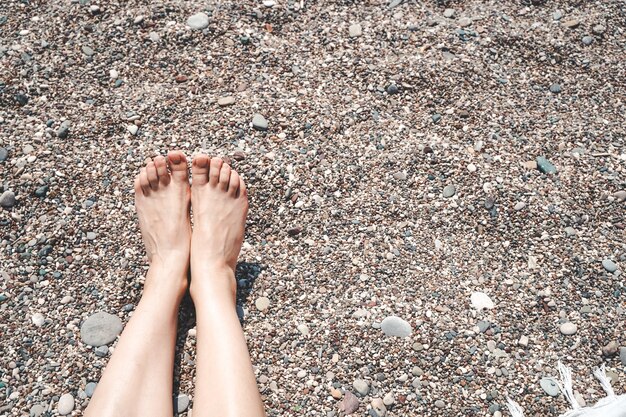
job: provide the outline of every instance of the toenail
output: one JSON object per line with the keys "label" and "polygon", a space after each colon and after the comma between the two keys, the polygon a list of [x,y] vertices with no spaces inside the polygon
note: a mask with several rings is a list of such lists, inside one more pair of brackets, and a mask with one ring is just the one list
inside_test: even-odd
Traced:
{"label": "toenail", "polygon": [[169,157],[172,163],[177,164],[181,162],[181,158],[179,154],[170,154]]}
{"label": "toenail", "polygon": [[196,161],[197,166],[201,168],[205,168],[208,167],[209,163],[208,159],[204,158],[198,158]]}

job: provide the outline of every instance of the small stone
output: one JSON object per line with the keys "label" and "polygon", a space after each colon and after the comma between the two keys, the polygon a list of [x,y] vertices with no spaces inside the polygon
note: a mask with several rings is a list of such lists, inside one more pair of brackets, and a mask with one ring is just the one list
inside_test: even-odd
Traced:
{"label": "small stone", "polygon": [[359,400],[354,394],[349,391],[345,391],[344,397],[342,401],[340,402],[339,406],[339,410],[343,412],[347,415],[351,414],[358,410],[359,406]]}
{"label": "small stone", "polygon": [[382,322],[380,327],[384,334],[388,336],[401,337],[409,337],[412,333],[412,329],[410,324],[404,320],[396,316],[387,316]]}
{"label": "small stone", "polygon": [[619,355],[622,366],[626,366],[626,347],[620,347],[619,351]]}
{"label": "small stone", "polygon": [[471,163],[469,164],[468,164],[467,168],[469,172],[476,172],[477,168],[475,164]]}
{"label": "small stone", "polygon": [[81,49],[84,54],[88,56],[92,56],[96,53],[95,52],[91,47],[84,45]]}
{"label": "small stone", "polygon": [[307,336],[310,332],[308,326],[305,324],[301,324],[297,326],[297,329],[302,335]]}
{"label": "small stone", "polygon": [[460,18],[458,22],[461,27],[467,27],[471,25],[472,23],[472,19],[467,17]]}
{"label": "small stone", "polygon": [[582,38],[582,42],[586,45],[591,45],[593,43],[594,39],[592,36],[587,35]]}
{"label": "small stone", "polygon": [[552,16],[553,20],[560,20],[563,16],[563,12],[560,10],[556,10],[553,14]]}
{"label": "small stone", "polygon": [[448,198],[449,198],[455,195],[456,191],[456,187],[455,186],[450,184],[443,188],[443,197]]}
{"label": "small stone", "polygon": [[74,408],[75,403],[72,395],[68,393],[66,393],[60,397],[57,407],[58,413],[61,415],[67,415],[71,413]]}
{"label": "small stone", "polygon": [[29,97],[23,94],[18,94],[15,96],[15,100],[17,101],[20,106],[25,106],[27,103],[28,105]]}
{"label": "small stone", "polygon": [[364,397],[365,396],[369,393],[370,388],[368,382],[362,379],[356,379],[353,383],[353,387],[357,392],[360,396]]}
{"label": "small stone", "polygon": [[3,162],[7,160],[8,158],[9,153],[7,148],[1,147],[0,150],[0,162]]}
{"label": "small stone", "polygon": [[86,235],[87,240],[93,241],[94,240],[97,238],[97,234],[94,232],[87,232]]}
{"label": "small stone", "polygon": [[616,355],[619,350],[619,346],[617,342],[615,341],[611,341],[606,345],[602,347],[602,354],[607,357],[610,357]]}
{"label": "small stone", "polygon": [[484,320],[479,320],[477,324],[477,328],[478,327],[480,333],[483,333],[488,330],[491,325],[492,324],[488,321]]}
{"label": "small stone", "polygon": [[439,114],[433,114],[431,117],[431,118],[434,123],[438,123],[441,119],[442,116]]}
{"label": "small stone", "polygon": [[557,94],[561,92],[562,90],[560,84],[556,83],[553,83],[549,88],[549,90],[553,93]]}
{"label": "small stone", "polygon": [[252,122],[253,128],[260,131],[267,131],[268,129],[268,122],[265,118],[265,117],[258,113],[257,113],[253,115]]}
{"label": "small stone", "polygon": [[393,174],[393,178],[399,181],[405,181],[407,178],[407,173],[403,171],[399,171]]}
{"label": "small stone", "polygon": [[332,388],[330,391],[331,396],[335,399],[337,400],[341,399],[343,395],[341,391],[342,390],[340,390],[336,388]]}
{"label": "small stone", "polygon": [[606,27],[600,24],[598,25],[593,26],[592,31],[593,34],[597,35],[601,35],[605,33],[606,29]]}
{"label": "small stone", "polygon": [[542,378],[540,381],[540,385],[543,390],[550,396],[555,397],[560,393],[560,390],[558,386],[555,381],[551,378]]}
{"label": "small stone", "polygon": [[184,394],[179,394],[176,399],[176,409],[179,414],[183,412],[188,408],[190,401],[190,399],[188,395]]}
{"label": "small stone", "polygon": [[295,236],[299,235],[302,231],[303,230],[302,227],[296,226],[297,227],[293,227],[287,230],[287,234],[292,237]]}
{"label": "small stone", "polygon": [[495,307],[495,305],[488,295],[482,292],[473,292],[470,297],[470,301],[473,308],[478,311],[482,311],[484,309],[491,309]]}
{"label": "small stone", "polygon": [[41,327],[45,323],[45,319],[43,315],[40,313],[34,313],[31,319],[33,323],[36,327]]}
{"label": "small stone", "polygon": [[40,417],[45,413],[46,409],[40,404],[34,404],[36,405],[32,406],[29,412],[29,417]]}
{"label": "small stone", "polygon": [[149,38],[152,42],[157,43],[161,40],[160,36],[157,32],[151,31],[148,36],[149,36]]}
{"label": "small stone", "polygon": [[386,394],[383,399],[383,403],[388,407],[394,404],[395,400],[393,393],[390,392]]}
{"label": "small stone", "polygon": [[523,347],[527,347],[529,343],[529,339],[527,336],[523,335],[519,338],[518,345],[522,346]]}
{"label": "small stone", "polygon": [[443,13],[443,16],[446,18],[453,18],[455,14],[455,9],[450,8],[446,8]]}
{"label": "small stone", "polygon": [[11,208],[16,205],[16,200],[15,195],[12,190],[8,190],[6,191],[0,195],[0,206],[6,208]]}
{"label": "small stone", "polygon": [[556,167],[549,161],[544,157],[540,156],[536,158],[537,165],[537,169],[541,172],[545,174],[555,174],[557,171]]}
{"label": "small stone", "polygon": [[517,211],[519,211],[523,209],[526,205],[524,202],[519,202],[514,206],[514,210]]}
{"label": "small stone", "polygon": [[73,299],[73,297],[68,295],[66,296],[64,296],[60,301],[61,304],[64,305],[70,303]]}
{"label": "small stone", "polygon": [[361,25],[357,23],[358,24],[353,24],[349,26],[349,36],[352,38],[356,37],[360,37],[362,34],[362,29]]}
{"label": "small stone", "polygon": [[266,297],[260,297],[256,299],[255,304],[256,308],[260,311],[264,311],[268,309],[270,304],[270,300]]}
{"label": "small stone", "polygon": [[47,185],[44,185],[39,187],[34,191],[34,195],[40,198],[41,198],[45,197],[49,189]]}
{"label": "small stone", "polygon": [[115,340],[115,339],[121,332],[123,328],[123,325],[120,319],[116,316],[100,311],[87,318],[81,327],[80,332],[81,340],[86,344],[96,347],[105,345]]}
{"label": "small stone", "polygon": [[88,382],[85,388],[85,392],[88,397],[92,397],[94,393],[97,386],[97,383],[95,382]]}
{"label": "small stone", "polygon": [[391,9],[392,9],[398,6],[403,3],[404,0],[391,0],[388,7]]}
{"label": "small stone", "polygon": [[484,206],[487,210],[489,210],[494,207],[495,203],[495,199],[493,197],[489,196],[485,197]]}
{"label": "small stone", "polygon": [[193,15],[188,18],[186,23],[189,28],[197,30],[201,30],[209,26],[209,18],[207,14],[199,12]]}
{"label": "small stone", "polygon": [[605,269],[607,271],[611,273],[613,273],[617,270],[617,266],[614,262],[609,259],[606,259],[602,261],[602,265]]}
{"label": "small stone", "polygon": [[566,322],[561,325],[559,331],[564,335],[572,335],[576,333],[577,331],[577,325],[573,323],[569,322]]}
{"label": "small stone", "polygon": [[66,139],[69,133],[69,123],[66,121],[60,125],[60,126],[57,132],[57,137],[61,139]]}
{"label": "small stone", "polygon": [[613,196],[616,200],[618,202],[622,202],[626,201],[626,190],[621,190],[614,193]]}
{"label": "small stone", "polygon": [[139,15],[135,17],[133,23],[137,25],[142,23],[144,21],[144,17],[143,15]]}
{"label": "small stone", "polygon": [[387,88],[386,90],[388,94],[393,95],[398,93],[399,91],[398,86],[394,84],[390,84]]}
{"label": "small stone", "polygon": [[438,408],[444,408],[445,406],[445,402],[441,400],[436,400],[435,402],[435,406]]}
{"label": "small stone", "polygon": [[217,102],[219,106],[223,107],[233,105],[235,102],[235,97],[231,96],[225,96],[227,97],[222,97],[218,98]]}
{"label": "small stone", "polygon": [[564,229],[564,230],[567,237],[572,237],[577,235],[577,231],[573,227],[569,226]]}
{"label": "small stone", "polygon": [[375,398],[371,401],[370,405],[371,407],[375,412],[378,417],[383,417],[387,414],[387,410],[386,406],[381,398]]}
{"label": "small stone", "polygon": [[139,129],[139,128],[137,125],[133,124],[129,124],[127,127],[128,132],[133,135],[136,135]]}
{"label": "small stone", "polygon": [[105,344],[104,346],[100,346],[95,349],[95,352],[96,356],[101,357],[106,357],[109,351],[108,347]]}
{"label": "small stone", "polygon": [[573,29],[579,26],[580,25],[580,21],[576,19],[571,19],[563,22],[562,25],[568,28]]}

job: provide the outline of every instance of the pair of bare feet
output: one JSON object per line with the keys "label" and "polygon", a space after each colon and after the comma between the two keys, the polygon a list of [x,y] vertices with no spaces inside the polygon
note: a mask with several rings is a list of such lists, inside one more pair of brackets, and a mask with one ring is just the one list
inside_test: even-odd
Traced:
{"label": "pair of bare feet", "polygon": [[[198,269],[229,270],[225,276],[232,276],[243,240],[248,204],[246,185],[237,172],[219,158],[210,158],[203,153],[194,157],[191,165],[192,185],[190,187],[187,159],[182,151],[171,151],[167,157],[158,156],[147,163],[135,180],[136,207],[140,228],[150,264],[162,266],[183,265],[197,265]],[[187,289],[188,282],[185,276],[181,282],[167,283],[183,294]],[[205,283],[192,280],[190,289],[191,295]],[[149,275],[145,284],[146,290],[165,283],[151,282]],[[234,279],[224,283],[234,295],[236,285]],[[181,280],[179,274],[172,274],[173,279]],[[190,212],[194,212],[192,229]]]}

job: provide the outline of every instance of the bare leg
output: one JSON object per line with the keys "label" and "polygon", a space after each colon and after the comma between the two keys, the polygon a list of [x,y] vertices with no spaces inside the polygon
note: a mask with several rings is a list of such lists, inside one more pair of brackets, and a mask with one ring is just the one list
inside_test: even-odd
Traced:
{"label": "bare leg", "polygon": [[136,206],[140,227],[150,263],[142,298],[125,329],[107,366],[85,413],[86,417],[129,416],[172,416],[172,392],[175,343],[178,308],[187,287],[187,278],[191,233],[189,217],[190,192],[185,155],[179,152],[172,152],[168,157],[171,174],[168,170],[165,158],[159,157],[147,164],[135,181]]}
{"label": "bare leg", "polygon": [[234,271],[243,239],[245,222],[248,208],[247,194],[244,182],[236,172],[218,158],[209,159],[206,155],[198,155],[192,163],[192,208],[194,216],[191,256],[191,271],[192,275],[190,293],[195,304],[197,321],[197,369],[196,388],[193,413],[194,417],[212,416],[231,417],[265,417],[264,409],[256,383],[245,339],[236,312],[236,285]]}

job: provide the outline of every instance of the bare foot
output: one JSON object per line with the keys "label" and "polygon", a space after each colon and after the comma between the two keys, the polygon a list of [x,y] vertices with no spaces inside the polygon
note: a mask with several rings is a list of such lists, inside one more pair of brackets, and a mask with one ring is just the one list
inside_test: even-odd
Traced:
{"label": "bare foot", "polygon": [[[181,267],[186,271],[188,267],[191,237],[191,228],[189,212],[190,202],[190,190],[187,163],[185,155],[179,151],[173,151],[168,154],[167,160],[162,156],[157,156],[154,160],[147,163],[135,180],[135,201],[139,224],[149,261],[151,266],[157,264],[170,270],[178,271]],[[177,276],[181,274],[171,274]]]}
{"label": "bare foot", "polygon": [[[194,272],[194,281],[200,277],[200,282],[192,281],[190,290],[193,298],[195,288],[202,287],[206,284],[211,287],[214,282],[220,280],[233,295],[236,289],[234,274],[237,260],[244,237],[245,222],[248,209],[246,185],[237,172],[219,158],[210,158],[206,155],[202,154],[195,157],[192,164],[192,178],[191,197],[194,222],[191,249],[191,271],[207,271],[202,274]],[[211,272],[212,280],[207,276]]]}

